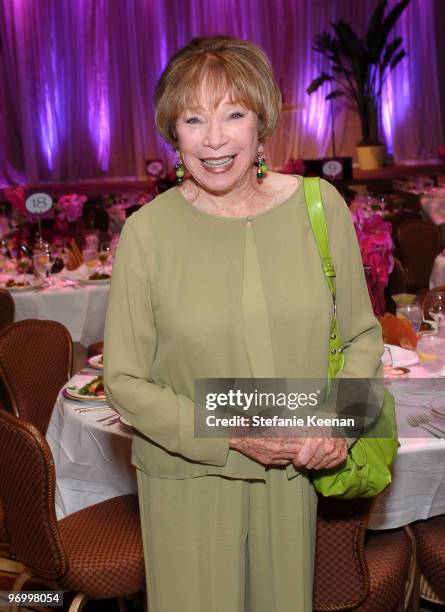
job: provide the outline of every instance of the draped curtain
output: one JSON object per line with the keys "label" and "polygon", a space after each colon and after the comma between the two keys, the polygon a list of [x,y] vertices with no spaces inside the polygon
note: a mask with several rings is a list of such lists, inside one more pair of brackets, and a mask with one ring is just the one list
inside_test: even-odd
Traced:
{"label": "draped curtain", "polygon": [[[343,18],[362,34],[377,0],[212,0],[0,0],[0,13],[0,183],[54,181],[70,181],[96,177],[144,177],[145,159],[161,158],[167,165],[173,162],[172,152],[156,133],[153,118],[153,92],[155,84],[170,56],[193,37],[225,33],[254,41],[264,48],[271,60],[284,97],[285,104],[278,128],[267,149],[269,166],[277,168],[291,158],[312,158],[332,154],[332,121],[335,117],[336,155],[351,155],[361,135],[357,115],[341,101],[335,101],[332,108],[324,99],[327,89],[308,96],[304,90],[323,65],[323,59],[312,52],[313,36],[328,28],[331,21]],[[395,30],[403,37],[408,56],[390,77],[383,99],[383,123],[388,149],[394,153],[395,160],[432,158],[443,138],[443,116],[436,46],[437,18],[445,21],[439,0],[412,0]]]}

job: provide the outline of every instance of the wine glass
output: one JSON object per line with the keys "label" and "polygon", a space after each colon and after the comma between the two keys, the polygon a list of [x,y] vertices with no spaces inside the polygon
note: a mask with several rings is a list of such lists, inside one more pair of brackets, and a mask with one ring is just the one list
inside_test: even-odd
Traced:
{"label": "wine glass", "polygon": [[52,267],[53,263],[53,259],[50,247],[48,243],[40,241],[37,248],[34,250],[33,259],[34,268],[39,276],[46,276],[48,285],[49,287],[51,284],[49,277],[50,271]]}
{"label": "wine glass", "polygon": [[439,332],[445,325],[445,291],[439,291],[433,293],[430,304],[429,313],[432,318],[437,322]]}
{"label": "wine glass", "polygon": [[98,256],[99,262],[101,263],[102,269],[102,273],[105,273],[105,265],[109,259],[111,254],[111,247],[109,242],[102,242],[100,244]]}
{"label": "wine glass", "polygon": [[401,305],[397,306],[396,311],[396,315],[401,318],[404,318],[410,321],[413,330],[417,333],[420,329],[423,318],[422,308],[418,302],[415,301],[409,304]]}
{"label": "wine glass", "polygon": [[380,209],[382,213],[385,211],[386,207],[386,201],[384,196],[383,195],[379,197],[379,203]]}

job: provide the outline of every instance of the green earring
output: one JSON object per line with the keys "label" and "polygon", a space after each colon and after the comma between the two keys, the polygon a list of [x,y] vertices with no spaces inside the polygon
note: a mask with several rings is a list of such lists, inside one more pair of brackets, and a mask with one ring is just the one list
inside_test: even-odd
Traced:
{"label": "green earring", "polygon": [[185,172],[183,166],[182,167],[182,162],[179,151],[177,151],[177,161],[175,167],[176,180],[176,184],[180,184],[183,183],[184,179]]}
{"label": "green earring", "polygon": [[259,180],[263,179],[266,174],[268,170],[268,166],[266,165],[265,160],[264,154],[265,153],[261,152],[258,155],[258,165],[256,177]]}

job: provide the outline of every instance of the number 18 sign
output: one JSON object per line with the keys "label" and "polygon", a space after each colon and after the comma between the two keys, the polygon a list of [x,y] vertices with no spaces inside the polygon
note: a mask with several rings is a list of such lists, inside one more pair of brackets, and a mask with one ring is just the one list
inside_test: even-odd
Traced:
{"label": "number 18 sign", "polygon": [[26,209],[34,215],[39,215],[45,213],[53,207],[53,203],[52,199],[48,194],[42,193],[36,193],[29,196],[26,200]]}

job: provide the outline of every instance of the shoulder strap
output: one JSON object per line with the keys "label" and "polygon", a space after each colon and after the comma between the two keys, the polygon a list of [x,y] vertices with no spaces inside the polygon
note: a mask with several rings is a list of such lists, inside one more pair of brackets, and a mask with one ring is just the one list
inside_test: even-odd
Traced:
{"label": "shoulder strap", "polygon": [[329,340],[329,377],[332,378],[343,368],[344,358],[341,348],[337,318],[336,291],[336,274],[335,267],[331,258],[325,213],[321,194],[319,177],[304,177],[303,182],[307,210],[315,240],[320,255],[323,271],[333,300],[334,310],[331,325],[331,332]]}

